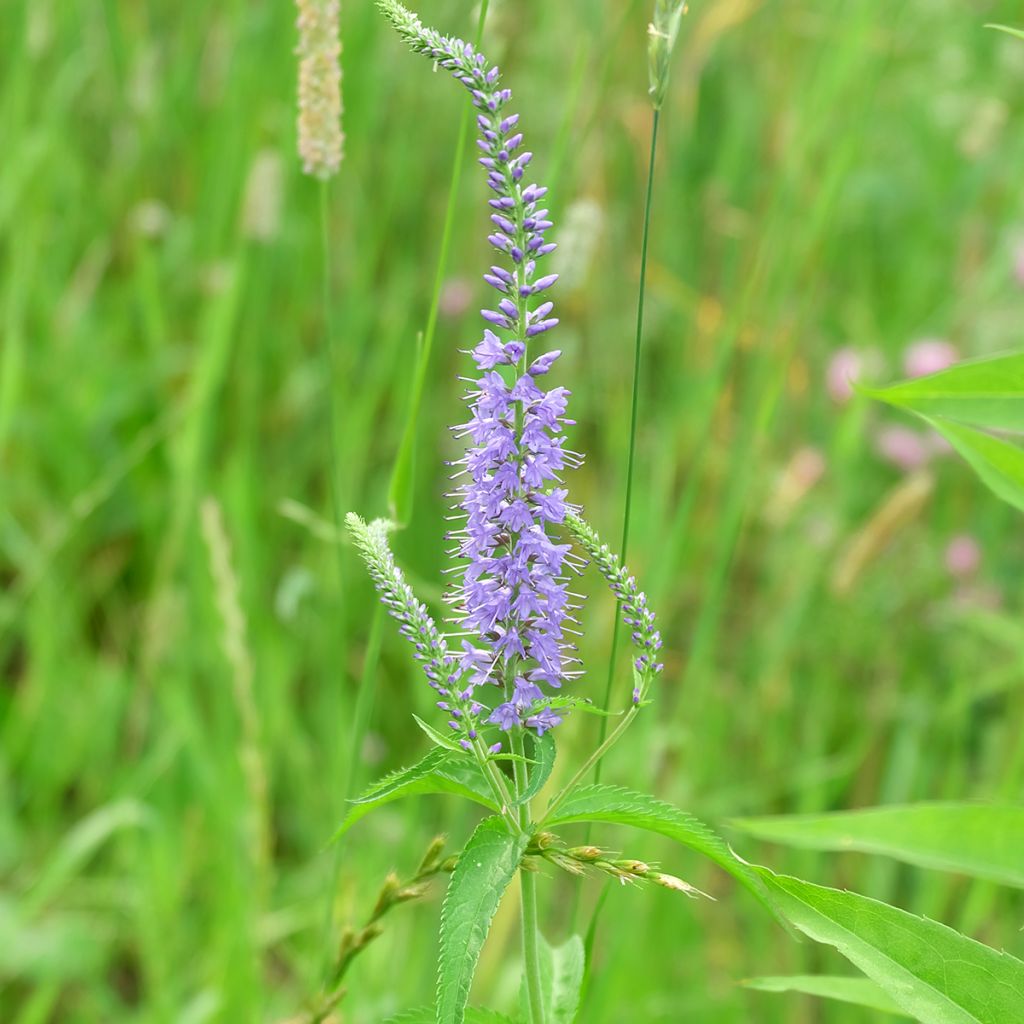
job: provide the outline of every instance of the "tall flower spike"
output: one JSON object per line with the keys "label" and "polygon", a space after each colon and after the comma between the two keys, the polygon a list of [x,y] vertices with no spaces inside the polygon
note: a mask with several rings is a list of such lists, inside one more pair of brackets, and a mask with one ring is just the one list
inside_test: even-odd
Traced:
{"label": "tall flower spike", "polygon": [[298,95],[298,150],[306,173],[325,179],[336,173],[341,163],[344,137],[341,126],[342,108],[340,54],[341,50],[339,22],[340,0],[296,0],[299,40],[297,51],[300,57]]}
{"label": "tall flower spike", "polygon": [[458,658],[449,652],[446,642],[426,608],[416,597],[395,562],[387,542],[390,525],[386,520],[376,520],[368,524],[352,512],[346,516],[346,525],[367,567],[383,603],[390,613],[400,624],[400,632],[413,646],[415,659],[420,662],[430,683],[441,699],[437,705],[451,716],[449,723],[464,748],[470,749],[477,738],[478,716],[481,710],[470,693],[461,689],[459,684],[461,673]]}
{"label": "tall flower spike", "polygon": [[662,645],[661,635],[656,626],[655,613],[648,607],[646,594],[639,590],[635,579],[608,546],[602,543],[596,531],[577,515],[571,512],[566,515],[565,525],[594,562],[615,596],[623,605],[623,620],[631,629],[631,640],[638,653],[634,660],[635,678],[633,701],[636,705],[643,699],[654,676],[663,671],[663,665],[656,660]]}
{"label": "tall flower spike", "polygon": [[555,543],[548,531],[567,515],[566,491],[560,487],[562,470],[579,465],[582,457],[566,448],[563,430],[569,392],[560,386],[545,390],[541,382],[559,356],[557,349],[529,359],[530,342],[559,324],[547,295],[558,276],[540,272],[538,263],[556,247],[544,237],[553,224],[540,204],[548,189],[524,179],[533,154],[524,149],[518,115],[506,112],[512,93],[499,84],[499,71],[469,44],[426,28],[414,14],[394,0],[377,0],[380,8],[413,49],[426,55],[466,87],[478,111],[480,161],[493,196],[488,200],[493,231],[487,238],[499,257],[483,280],[499,294],[492,307],[480,311],[487,327],[471,354],[480,374],[469,381],[470,418],[453,431],[470,442],[464,457],[455,463],[457,485],[452,494],[460,526],[448,536],[455,543],[451,553],[464,562],[459,583],[448,596],[456,617],[476,642],[464,641],[461,662],[468,693],[491,685],[501,690],[488,720],[505,730],[524,724],[541,734],[562,720],[551,708],[533,706],[545,697],[542,686],[557,688],[574,675],[574,648],[566,639],[572,611],[566,573],[574,568],[569,545]]}

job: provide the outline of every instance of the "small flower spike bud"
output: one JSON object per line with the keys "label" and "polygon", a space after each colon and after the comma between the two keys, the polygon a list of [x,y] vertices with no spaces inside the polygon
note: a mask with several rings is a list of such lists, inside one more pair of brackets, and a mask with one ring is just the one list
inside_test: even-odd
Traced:
{"label": "small flower spike bud", "polygon": [[383,604],[400,624],[399,632],[413,645],[413,656],[421,664],[430,684],[443,699],[440,703],[454,716],[450,724],[461,739],[470,744],[476,735],[480,707],[461,686],[461,674],[456,656],[449,652],[446,642],[423,603],[418,600],[395,563],[387,542],[387,534],[393,525],[382,519],[368,524],[351,512],[346,518],[346,525],[367,567]]}
{"label": "small flower spike bud", "polygon": [[682,18],[687,9],[685,0],[655,0],[653,20],[648,29],[649,79],[649,92],[654,110],[660,110],[663,104],[669,81],[671,56],[675,46]]}
{"label": "small flower spike bud", "polygon": [[714,897],[692,886],[678,877],[656,871],[654,871],[647,875],[648,880],[671,890],[683,893],[692,899],[701,896],[714,901]]}
{"label": "small flower spike bud", "polygon": [[340,53],[341,49],[339,24],[340,0],[296,0],[299,40],[297,51],[300,58],[298,94],[298,150],[305,172],[325,180],[337,172],[342,158],[344,137],[341,126],[342,109]]}
{"label": "small flower spike bud", "polygon": [[426,850],[417,871],[417,878],[421,878],[438,871],[441,863],[441,858],[445,845],[445,836],[437,836],[431,841]]}
{"label": "small flower spike bud", "polygon": [[585,521],[571,511],[565,515],[564,523],[592,560],[623,607],[623,622],[631,629],[631,640],[638,654],[634,661],[636,683],[632,695],[633,705],[641,703],[654,676],[663,671],[663,665],[656,660],[662,644],[660,632],[655,628],[656,620],[654,612],[648,607],[646,594],[638,589],[636,580],[607,546],[601,543],[600,537]]}

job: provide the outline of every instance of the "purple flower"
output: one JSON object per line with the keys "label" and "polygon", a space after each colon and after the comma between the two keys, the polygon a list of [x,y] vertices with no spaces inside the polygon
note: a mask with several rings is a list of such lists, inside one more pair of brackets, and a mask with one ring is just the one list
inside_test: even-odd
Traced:
{"label": "purple flower", "polygon": [[849,347],[840,348],[833,356],[826,371],[826,386],[831,398],[838,404],[845,404],[853,396],[853,384],[857,382],[863,373],[863,358],[857,350]]}
{"label": "purple flower", "polygon": [[981,550],[980,546],[975,538],[966,534],[960,534],[951,539],[945,551],[944,561],[947,569],[951,575],[961,580],[969,578],[976,574],[981,562]]}
{"label": "purple flower", "polygon": [[406,15],[397,26],[415,50],[422,51],[469,89],[477,115],[479,159],[489,183],[490,244],[507,259],[491,267],[483,280],[500,295],[494,307],[480,311],[489,325],[470,355],[482,373],[469,386],[470,419],[453,429],[469,446],[457,463],[455,497],[463,523],[449,534],[455,556],[465,560],[462,577],[449,596],[461,625],[478,636],[460,658],[459,672],[470,692],[491,684],[503,694],[488,720],[505,730],[524,723],[541,734],[561,721],[549,708],[534,712],[534,705],[545,697],[540,682],[557,689],[572,674],[570,650],[563,631],[574,609],[567,592],[568,546],[556,543],[547,532],[551,525],[561,523],[566,513],[566,489],[559,487],[563,470],[579,465],[582,458],[565,447],[563,434],[568,393],[563,387],[546,391],[536,380],[548,374],[559,355],[558,350],[527,357],[528,341],[558,325],[547,295],[558,275],[539,273],[539,263],[555,248],[545,237],[553,222],[540,204],[548,189],[523,179],[533,154],[523,149],[518,115],[506,112],[512,93],[499,85],[498,71],[464,41],[443,37]]}
{"label": "purple flower", "polygon": [[916,378],[930,375],[948,368],[959,360],[959,354],[954,345],[942,339],[930,338],[920,340],[908,346],[904,354],[904,368],[909,378]]}

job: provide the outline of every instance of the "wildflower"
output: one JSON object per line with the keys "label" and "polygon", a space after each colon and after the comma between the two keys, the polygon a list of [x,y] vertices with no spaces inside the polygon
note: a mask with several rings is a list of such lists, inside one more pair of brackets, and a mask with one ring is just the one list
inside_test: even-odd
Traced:
{"label": "wildflower", "polygon": [[337,173],[342,157],[344,137],[341,126],[342,108],[340,54],[341,50],[339,24],[340,0],[296,0],[298,12],[297,25],[299,36],[297,51],[300,57],[298,96],[298,150],[306,173],[325,179]]}
{"label": "wildflower", "polygon": [[928,338],[917,341],[906,348],[904,355],[904,368],[908,377],[916,378],[933,374],[946,369],[958,361],[959,354],[956,348],[950,342],[940,339]]}
{"label": "wildflower", "polygon": [[862,356],[857,350],[850,347],[840,348],[833,356],[826,371],[826,384],[830,397],[838,404],[844,404],[852,397],[854,384],[860,379],[864,369],[864,361]]}
{"label": "wildflower", "polygon": [[459,527],[450,533],[453,556],[464,561],[460,580],[447,596],[462,627],[480,639],[477,644],[466,643],[460,663],[467,695],[487,685],[501,688],[503,697],[487,719],[504,731],[523,724],[541,734],[560,723],[561,717],[549,707],[533,707],[544,694],[541,685],[556,689],[576,673],[569,667],[576,662],[564,632],[575,606],[568,600],[567,573],[572,564],[569,545],[555,543],[549,528],[562,522],[567,512],[566,492],[558,487],[563,470],[577,466],[582,458],[565,446],[567,389],[541,386],[560,354],[555,350],[528,361],[528,343],[558,325],[548,293],[558,276],[541,272],[540,263],[556,246],[545,238],[553,223],[541,203],[548,190],[524,177],[533,155],[524,148],[518,115],[507,111],[512,92],[500,86],[499,71],[469,44],[424,27],[414,14],[391,0],[380,0],[380,7],[413,49],[427,55],[468,89],[477,112],[479,158],[493,196],[489,200],[493,230],[487,239],[499,256],[483,279],[499,295],[491,308],[480,310],[486,325],[482,338],[470,354],[481,373],[468,381],[469,419],[452,430],[470,443],[464,456],[454,463]]}
{"label": "wildflower", "polygon": [[928,437],[915,429],[900,425],[891,425],[880,430],[875,440],[875,446],[878,453],[883,459],[904,472],[911,472],[924,466],[930,461],[932,453]]}
{"label": "wildflower", "polygon": [[980,565],[981,559],[981,550],[976,538],[966,534],[959,534],[951,539],[945,550],[944,561],[947,569],[951,575],[961,580],[967,579],[975,575]]}

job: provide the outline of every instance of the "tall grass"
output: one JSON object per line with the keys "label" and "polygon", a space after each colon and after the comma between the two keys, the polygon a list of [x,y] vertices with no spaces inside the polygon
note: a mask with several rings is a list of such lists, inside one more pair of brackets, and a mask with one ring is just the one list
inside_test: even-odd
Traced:
{"label": "tall grass", "polygon": [[[286,1020],[320,984],[323,903],[343,776],[355,752],[364,771],[406,763],[422,749],[405,716],[376,715],[358,752],[337,717],[353,715],[373,604],[349,554],[341,581],[329,545],[276,510],[285,499],[327,509],[318,197],[292,161],[292,9],[278,3],[0,4],[0,134],[0,880],[0,1019],[31,1022]],[[649,260],[644,361],[649,370],[638,434],[630,554],[666,624],[668,686],[657,716],[640,721],[631,753],[610,756],[604,780],[643,783],[710,817],[773,809],[807,811],[920,797],[1020,794],[1021,652],[1015,519],[983,498],[960,465],[939,460],[934,496],[842,598],[828,584],[847,539],[870,519],[900,476],[871,447],[881,411],[832,405],[822,386],[825,363],[841,344],[877,349],[893,369],[912,337],[943,333],[971,354],[1018,344],[1024,296],[1012,278],[1009,252],[1023,221],[1020,47],[980,26],[1016,18],[1009,0],[822,3],[724,0],[692,6],[659,139],[659,186]],[[461,98],[394,52],[368,4],[345,7],[346,185],[332,192],[333,299],[337,309],[337,490],[344,505],[383,510],[407,411],[414,340],[428,314],[453,155],[436,128],[458,122]],[[561,303],[576,417],[590,459],[574,484],[597,525],[618,522],[631,398],[625,373],[635,313],[621,282],[636,279],[649,120],[644,77],[646,3],[530,1],[493,10],[534,136],[566,138],[556,194],[563,205],[587,197],[603,209],[606,232],[584,281]],[[864,1012],[758,999],[734,985],[737,976],[833,965],[827,954],[789,945],[743,898],[692,909],[647,902],[642,950],[628,935],[600,934],[586,1020],[866,1023]],[[238,761],[242,729],[199,509],[208,494],[221,508],[252,665],[272,832],[266,901],[258,900],[247,829],[252,787]],[[994,908],[988,888],[873,869],[851,854],[830,868],[814,854],[766,852],[737,837],[739,852],[954,922],[1020,954],[1019,903]],[[432,483],[460,391],[454,376],[476,319],[442,309],[420,412],[414,515],[397,543],[421,594],[437,580],[443,504]],[[430,996],[437,905],[406,908],[350,971],[344,1012],[366,1024]],[[389,867],[408,878],[431,835],[468,824],[399,804],[351,836],[334,899],[338,920],[363,920]],[[244,183],[258,152],[284,154],[280,233],[257,245],[240,230]],[[793,452],[809,443],[825,454],[826,474],[780,522],[762,514]],[[500,948],[517,945],[513,916],[499,918],[477,982],[491,1004],[512,1003],[519,980]],[[985,557],[973,600],[962,599],[940,563],[945,540],[965,528],[980,537]],[[429,700],[386,635],[373,681],[378,708]],[[727,883],[653,841],[641,854],[715,894]],[[481,262],[474,222],[453,223],[448,278]],[[469,4],[423,1],[432,23],[469,24]],[[614,604],[595,592],[586,635],[606,638]],[[563,84],[579,115],[567,121]],[[579,685],[598,697],[603,677]]]}

